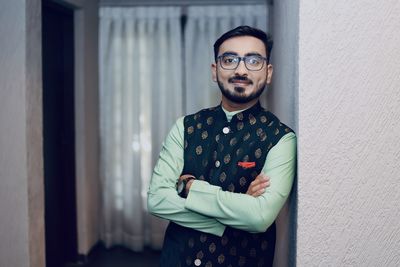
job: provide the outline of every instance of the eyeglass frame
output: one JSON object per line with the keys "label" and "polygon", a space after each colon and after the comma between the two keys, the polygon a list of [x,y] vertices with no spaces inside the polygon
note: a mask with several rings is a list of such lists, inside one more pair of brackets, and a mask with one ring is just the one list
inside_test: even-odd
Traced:
{"label": "eyeglass frame", "polygon": [[[238,68],[241,61],[243,61],[245,66],[247,70],[252,71],[260,71],[264,66],[264,61],[266,61],[268,66],[269,62],[269,61],[267,57],[264,57],[258,54],[253,54],[241,57],[235,54],[231,53],[225,53],[223,54],[218,56],[217,59],[219,62],[222,69],[227,70],[234,70]],[[232,56],[239,59],[238,63],[237,63],[236,67],[232,68],[233,69],[228,69],[222,66],[222,63],[221,58],[225,56]],[[257,57],[263,59],[263,60],[262,64],[260,68],[255,70],[249,69],[246,62],[246,58],[250,58],[251,57]]]}

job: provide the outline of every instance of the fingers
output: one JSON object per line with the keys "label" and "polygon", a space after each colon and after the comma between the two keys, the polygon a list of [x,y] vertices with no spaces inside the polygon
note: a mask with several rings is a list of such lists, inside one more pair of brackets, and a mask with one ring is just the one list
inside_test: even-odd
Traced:
{"label": "fingers", "polygon": [[270,181],[269,177],[264,174],[261,174],[257,176],[255,180],[251,182],[247,191],[246,194],[248,194],[256,197],[264,193],[266,188],[270,186]]}
{"label": "fingers", "polygon": [[269,186],[270,184],[270,178],[268,176],[264,175],[258,175],[255,180],[253,180],[250,184],[249,188],[252,187],[256,187],[260,185],[261,184],[265,187]]}
{"label": "fingers", "polygon": [[264,189],[270,185],[270,183],[268,179],[267,181],[258,183],[253,185],[254,186],[249,187],[250,191],[253,193],[254,193],[263,189]]}
{"label": "fingers", "polygon": [[248,189],[250,189],[249,191],[252,196],[258,196],[264,193],[266,188],[271,184],[268,182],[264,182],[262,183],[261,183],[251,188]]}
{"label": "fingers", "polygon": [[265,189],[262,189],[258,191],[251,195],[254,197],[257,197],[261,195],[265,192]]}
{"label": "fingers", "polygon": [[185,174],[183,175],[182,175],[178,178],[181,180],[182,179],[186,179],[190,177],[194,177],[195,178],[193,175],[189,174]]}
{"label": "fingers", "polygon": [[261,173],[256,177],[255,181],[258,180],[269,180],[270,179],[266,174],[262,173]]}

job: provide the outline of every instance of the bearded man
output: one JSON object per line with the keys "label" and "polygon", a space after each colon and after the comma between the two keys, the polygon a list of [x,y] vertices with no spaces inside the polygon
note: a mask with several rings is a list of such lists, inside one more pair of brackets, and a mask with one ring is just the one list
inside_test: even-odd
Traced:
{"label": "bearded man", "polygon": [[275,220],[290,192],[295,174],[296,152],[296,137],[292,130],[284,124],[274,115],[260,105],[259,98],[267,84],[271,82],[273,68],[270,62],[272,40],[264,31],[247,26],[240,26],[223,34],[214,44],[215,63],[211,64],[212,78],[217,82],[221,92],[221,104],[215,107],[204,109],[196,113],[178,119],[166,138],[153,174],[148,193],[148,209],[152,214],[170,220],[165,236],[160,265],[168,267],[185,266],[250,266],[272,266],[273,262],[276,235]]}

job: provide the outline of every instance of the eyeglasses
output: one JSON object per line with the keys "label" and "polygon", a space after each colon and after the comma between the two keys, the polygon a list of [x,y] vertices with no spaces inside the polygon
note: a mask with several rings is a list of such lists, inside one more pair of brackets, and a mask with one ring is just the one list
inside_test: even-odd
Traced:
{"label": "eyeglasses", "polygon": [[264,65],[264,61],[268,61],[268,59],[261,56],[255,55],[246,56],[242,57],[236,55],[228,54],[224,54],[217,57],[220,63],[220,65],[223,69],[228,70],[232,70],[236,69],[239,65],[241,60],[242,61],[243,61],[247,69],[251,71],[258,71],[262,69]]}

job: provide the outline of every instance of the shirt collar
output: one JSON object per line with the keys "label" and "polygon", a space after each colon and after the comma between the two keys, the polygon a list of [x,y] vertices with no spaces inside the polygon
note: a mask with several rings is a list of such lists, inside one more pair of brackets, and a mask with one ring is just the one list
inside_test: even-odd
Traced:
{"label": "shirt collar", "polygon": [[260,102],[258,101],[257,103],[250,107],[246,109],[231,111],[227,111],[227,110],[223,108],[222,103],[220,105],[226,116],[228,122],[230,122],[234,117],[239,120],[242,120],[244,116],[248,117],[248,114],[252,114],[255,115],[259,113],[259,112],[262,108]]}

